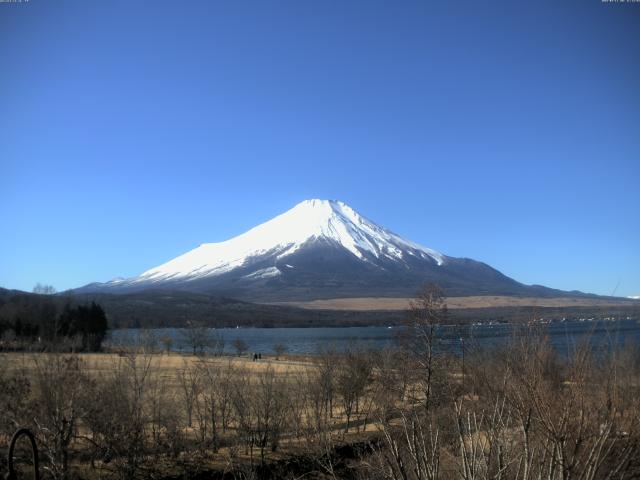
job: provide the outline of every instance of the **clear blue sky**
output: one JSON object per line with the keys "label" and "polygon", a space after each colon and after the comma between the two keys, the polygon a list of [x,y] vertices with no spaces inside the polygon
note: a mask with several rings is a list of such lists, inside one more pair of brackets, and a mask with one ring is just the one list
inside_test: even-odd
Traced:
{"label": "clear blue sky", "polygon": [[522,282],[608,294],[640,295],[640,4],[606,4],[599,0],[481,1],[211,1],[30,0],[26,3],[0,3],[0,286],[29,290],[38,282],[50,283],[60,290],[114,277],[135,275],[205,242],[223,241],[309,198],[342,199],[368,217],[410,239],[448,254],[482,260]]}

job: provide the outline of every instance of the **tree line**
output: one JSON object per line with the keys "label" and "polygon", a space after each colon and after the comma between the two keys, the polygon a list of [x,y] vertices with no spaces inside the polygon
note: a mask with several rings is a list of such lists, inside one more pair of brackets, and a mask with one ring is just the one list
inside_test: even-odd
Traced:
{"label": "tree line", "polygon": [[102,307],[96,303],[77,304],[72,298],[52,295],[56,292],[50,287],[37,285],[33,294],[17,293],[0,296],[0,348],[4,350],[27,349],[43,350],[47,349],[85,351],[96,351],[100,349],[108,329],[107,317]]}

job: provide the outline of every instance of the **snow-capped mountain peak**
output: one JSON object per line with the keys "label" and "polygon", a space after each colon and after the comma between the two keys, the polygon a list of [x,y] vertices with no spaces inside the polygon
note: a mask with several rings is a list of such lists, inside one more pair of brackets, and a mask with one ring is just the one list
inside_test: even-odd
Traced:
{"label": "snow-capped mountain peak", "polygon": [[[254,259],[269,255],[279,260],[291,255],[309,243],[320,240],[341,247],[362,261],[381,258],[400,261],[407,255],[431,260],[442,266],[446,257],[435,251],[406,240],[360,215],[353,209],[341,201],[312,199],[301,202],[286,212],[238,236],[224,242],[204,244],[166,263],[144,272],[131,283],[183,280],[192,280],[221,275],[244,265]],[[281,274],[274,265],[263,271],[257,271],[251,275],[272,277]]]}
{"label": "snow-capped mountain peak", "polygon": [[556,296],[564,293],[542,287],[523,285],[486,264],[467,258],[451,257],[409,241],[366,218],[341,201],[312,199],[301,202],[286,212],[239,235],[223,242],[203,244],[188,252],[132,278],[104,283],[93,283],[76,290],[81,292],[130,293],[147,290],[184,291],[200,294],[211,294],[255,302],[273,302],[338,298],[381,297],[411,297],[426,283],[436,282],[451,296],[482,295]]}

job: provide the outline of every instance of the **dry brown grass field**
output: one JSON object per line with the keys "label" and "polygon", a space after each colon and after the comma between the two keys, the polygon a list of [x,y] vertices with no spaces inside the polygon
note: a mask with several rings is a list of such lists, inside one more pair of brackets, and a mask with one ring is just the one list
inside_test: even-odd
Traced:
{"label": "dry brown grass field", "polygon": [[[568,297],[552,298],[517,297],[507,296],[469,296],[465,297],[447,297],[447,308],[452,309],[489,308],[502,307],[613,307],[623,305],[640,305],[639,301],[622,299],[574,298]],[[386,310],[393,311],[406,310],[413,299],[407,298],[360,297],[362,298],[344,298],[294,302],[279,302],[274,304],[292,306],[309,309],[371,311],[382,311]]]}
{"label": "dry brown grass field", "polygon": [[[193,368],[199,365],[208,365],[220,368],[230,366],[235,369],[245,371],[252,375],[257,375],[272,370],[278,376],[291,378],[296,375],[307,372],[317,367],[309,357],[288,355],[281,356],[278,361],[273,357],[263,356],[262,360],[254,361],[247,356],[207,356],[187,355],[174,352],[168,353],[143,353],[137,352],[133,354],[113,352],[105,353],[79,353],[73,354],[83,362],[85,371],[91,376],[113,372],[123,362],[134,358],[138,368],[142,368],[148,363],[150,372],[170,381],[172,387],[177,387],[179,373],[187,369]],[[0,354],[0,360],[4,365],[5,371],[20,370],[30,375],[34,372],[37,363],[47,362],[56,357],[66,354],[53,353],[6,352]]]}
{"label": "dry brown grass field", "polygon": [[[300,403],[317,377],[319,366],[312,357],[288,355],[268,357],[255,361],[245,356],[197,356],[174,353],[122,352],[66,354],[60,353],[0,352],[1,373],[3,378],[22,376],[34,387],[49,373],[60,375],[60,360],[79,359],[86,386],[125,376],[130,391],[137,384],[146,391],[140,407],[145,410],[145,443],[152,444],[160,438],[165,442],[176,441],[183,452],[179,463],[170,454],[154,455],[153,475],[164,477],[184,474],[184,469],[224,471],[230,468],[241,471],[260,462],[257,444],[250,449],[239,439],[246,435],[241,419],[235,413],[223,431],[217,433],[219,446],[213,450],[208,440],[204,442],[202,428],[211,433],[210,419],[206,419],[208,395],[224,395],[227,402],[246,400],[256,391],[264,392],[270,408],[279,409],[278,415],[292,415],[285,422],[288,427],[261,427],[287,430],[278,433],[278,448],[267,448],[265,457],[270,463],[297,456],[320,455],[331,446],[365,440],[378,429],[369,417],[362,425],[362,415],[370,415],[371,400],[365,402],[370,410],[350,413],[350,428],[345,427],[347,419],[343,406],[336,398],[323,429],[327,445],[311,444],[308,438],[298,432],[317,422],[312,411]],[[91,460],[92,467],[86,461],[87,440],[95,436],[84,421],[78,417],[74,439],[69,445],[73,470],[82,478],[109,478],[120,475],[109,462]],[[223,393],[209,391],[204,372],[215,372],[222,377],[226,371],[233,377]],[[177,425],[155,422],[150,412],[159,398],[166,404]],[[268,416],[274,412],[260,411],[262,396],[246,415]],[[121,412],[115,412],[105,397],[104,416],[121,417]],[[7,445],[11,429],[0,435],[0,445]],[[185,393],[193,395],[189,414]],[[57,396],[74,393],[62,386]],[[189,378],[198,371],[198,379],[191,384]],[[128,394],[132,392],[107,392],[106,395]],[[274,402],[282,402],[278,407],[270,406]],[[251,418],[254,423],[266,420]],[[295,415],[296,426],[290,423]],[[276,391],[271,391],[269,381]],[[149,434],[157,429],[159,434]],[[171,428],[178,429],[169,434]]]}

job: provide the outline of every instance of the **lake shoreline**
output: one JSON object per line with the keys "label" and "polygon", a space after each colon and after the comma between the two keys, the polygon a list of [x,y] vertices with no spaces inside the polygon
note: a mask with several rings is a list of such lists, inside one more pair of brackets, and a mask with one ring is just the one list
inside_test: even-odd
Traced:
{"label": "lake shoreline", "polygon": [[[234,352],[234,343],[240,340],[245,344],[247,353],[273,354],[277,345],[281,345],[287,354],[312,355],[329,347],[341,352],[350,347],[379,349],[396,345],[398,333],[402,331],[402,326],[375,326],[282,327],[253,327],[204,329],[217,343],[217,349],[226,354]],[[602,320],[594,319],[555,321],[540,320],[529,324],[543,329],[550,338],[552,345],[560,351],[565,351],[581,340],[588,338],[597,345],[603,345],[609,342],[617,345],[629,341],[640,342],[640,322],[632,317],[619,320]],[[442,347],[453,351],[474,346],[490,348],[506,344],[524,324],[499,322],[479,323],[472,324],[441,325],[440,340]],[[190,329],[162,328],[158,329],[125,329],[111,330],[105,347],[112,348],[137,346],[146,344],[161,349],[160,344],[164,341],[166,349],[179,352],[186,351],[190,348],[186,336]],[[215,349],[202,347],[208,352]]]}

